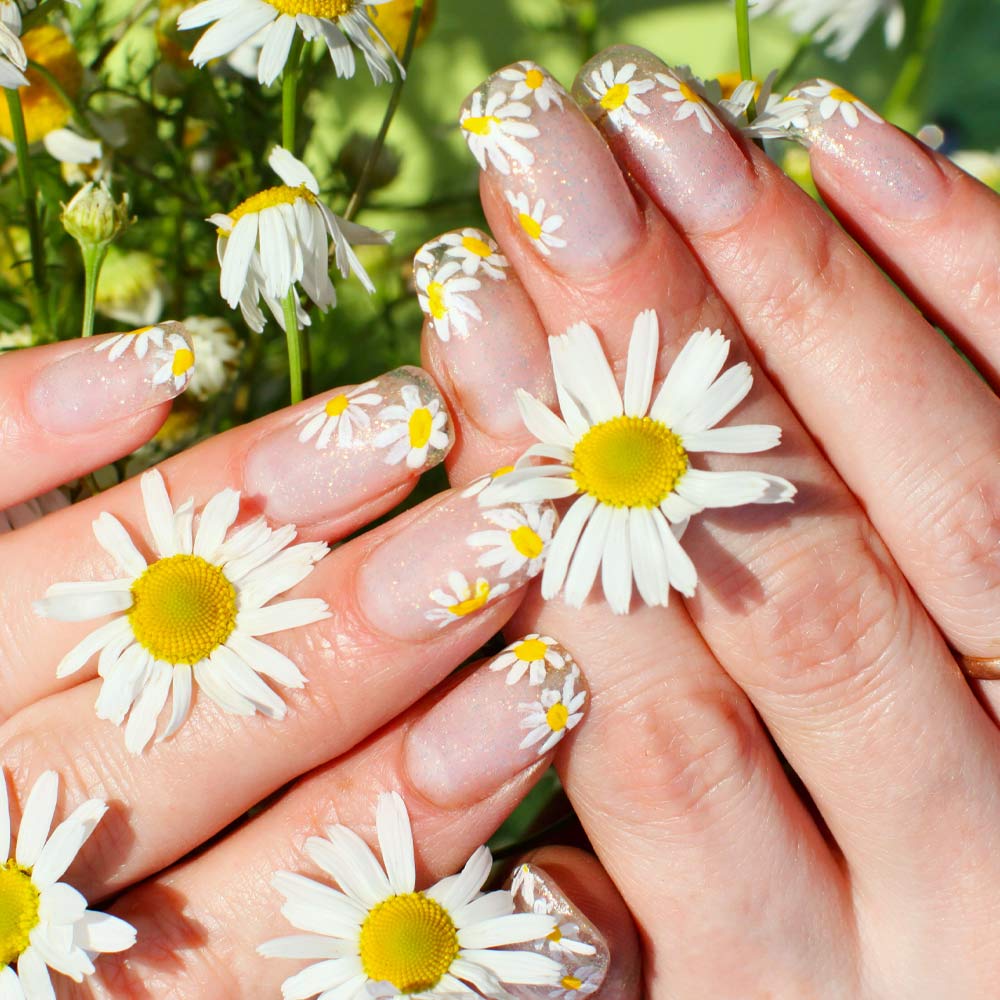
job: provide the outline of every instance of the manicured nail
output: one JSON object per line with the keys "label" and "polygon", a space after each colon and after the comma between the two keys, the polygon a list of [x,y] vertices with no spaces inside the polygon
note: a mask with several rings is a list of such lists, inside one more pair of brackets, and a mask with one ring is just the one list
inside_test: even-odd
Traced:
{"label": "manicured nail", "polygon": [[376,545],[364,561],[357,578],[359,604],[375,627],[399,639],[424,640],[459,622],[501,596],[516,590],[540,572],[555,528],[555,512],[551,504],[509,504],[496,508],[481,507],[476,496],[453,490],[423,505],[421,513]]}
{"label": "manicured nail", "polygon": [[544,398],[555,399],[548,356],[547,336],[523,287],[490,235],[476,229],[468,228],[447,233],[424,245],[414,257],[414,272],[419,302],[441,347],[454,389],[468,418],[492,437],[520,436],[524,429],[515,401],[515,389],[534,385]]}
{"label": "manicured nail", "polygon": [[41,427],[56,434],[71,435],[99,429],[109,422],[130,416],[174,398],[184,391],[193,376],[195,360],[191,338],[182,323],[165,322],[130,332],[96,337],[67,344],[59,356],[37,374],[28,392],[28,410]]}
{"label": "manicured nail", "polygon": [[522,61],[494,74],[464,102],[459,127],[479,164],[495,182],[526,241],[555,271],[579,276],[618,264],[642,237],[642,225],[634,199],[610,151],[584,115],[561,86],[538,65]]}
{"label": "manicured nail", "polygon": [[544,650],[534,650],[545,664],[535,684],[530,675],[508,684],[509,668],[496,670],[493,663],[484,664],[466,677],[411,727],[405,739],[404,754],[405,767],[411,783],[429,800],[444,809],[480,802],[552,751],[583,718],[588,692],[579,668],[564,649],[550,639],[546,643],[558,656],[547,661]]}
{"label": "manicured nail", "polygon": [[739,220],[749,211],[754,199],[754,172],[746,156],[723,125],[701,90],[700,82],[684,70],[671,68],[646,50],[632,46],[616,46],[596,56],[582,68],[574,86],[576,96],[622,162],[687,231],[710,231],[721,229]]}
{"label": "manicured nail", "polygon": [[330,390],[292,409],[285,423],[255,443],[247,454],[243,471],[247,495],[259,497],[265,512],[276,520],[301,524],[337,517],[363,505],[442,461],[455,440],[443,398],[430,377],[418,367],[402,367],[361,385]]}
{"label": "manicured nail", "polygon": [[890,125],[852,93],[827,80],[817,79],[798,85],[787,97],[804,102],[804,112],[788,127],[788,135],[809,148],[814,169],[849,187],[850,198],[859,200],[876,213],[892,218],[920,219],[939,212],[947,196],[947,181],[927,150],[905,133]]}
{"label": "manicured nail", "polygon": [[558,922],[555,930],[546,938],[531,944],[533,950],[547,955],[564,966],[559,988],[554,992],[549,989],[542,991],[536,987],[514,986],[509,989],[518,1000],[538,1000],[542,997],[583,997],[595,993],[605,980],[610,963],[610,952],[605,938],[594,924],[572,903],[549,873],[539,866],[529,863],[517,866],[507,885],[514,898],[515,912],[554,916]]}

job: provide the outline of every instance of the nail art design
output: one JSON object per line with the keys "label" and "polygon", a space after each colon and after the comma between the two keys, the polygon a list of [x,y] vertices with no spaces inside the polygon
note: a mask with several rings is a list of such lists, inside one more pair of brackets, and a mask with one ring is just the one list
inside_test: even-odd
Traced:
{"label": "nail art design", "polygon": [[512,878],[511,891],[517,905],[519,896],[523,904],[522,908],[537,914],[555,916],[558,921],[555,930],[541,942],[539,950],[576,956],[594,956],[597,950],[594,945],[580,940],[581,929],[579,924],[563,917],[553,899],[547,898],[536,869],[528,864],[522,864]]}
{"label": "nail art design", "polygon": [[470,150],[485,171],[488,161],[502,174],[509,174],[511,159],[524,168],[534,163],[534,156],[521,140],[537,138],[540,133],[536,126],[526,120],[531,116],[531,107],[519,101],[512,101],[504,90],[494,88],[487,98],[481,90],[474,93],[469,106],[461,111],[460,126]]}
{"label": "nail art design", "polygon": [[845,124],[852,129],[856,128],[860,122],[859,113],[876,123],[882,123],[883,119],[851,92],[827,80],[819,79],[815,82],[797,87],[788,94],[789,98],[804,100],[810,108],[815,109],[821,122],[826,122],[835,117],[838,113]]}
{"label": "nail art design", "polygon": [[157,348],[163,348],[165,332],[162,326],[145,326],[130,332],[124,332],[103,340],[94,347],[95,352],[102,352],[107,351],[107,359],[112,362],[118,360],[131,346],[137,358],[144,359],[151,345]]}
{"label": "nail art design", "polygon": [[505,191],[505,196],[514,211],[517,220],[522,229],[531,240],[537,250],[544,255],[549,255],[552,247],[561,248],[567,245],[565,240],[553,234],[563,226],[564,220],[561,215],[545,216],[546,200],[539,198],[532,205],[527,195],[522,192],[515,194],[510,191]]}
{"label": "nail art design", "polygon": [[450,590],[438,589],[431,592],[430,597],[438,606],[428,611],[426,617],[428,621],[435,622],[442,628],[479,610],[489,602],[509,591],[509,585],[504,583],[491,586],[488,580],[480,576],[471,584],[463,574],[457,571],[453,571],[448,574],[447,585]]}
{"label": "nail art design", "polygon": [[499,573],[502,579],[523,571],[531,579],[541,571],[553,535],[555,524],[555,511],[550,508],[542,508],[534,504],[485,511],[483,517],[497,528],[468,535],[467,544],[474,548],[489,548],[477,559],[477,565],[486,568],[499,565]]}
{"label": "nail art design", "polygon": [[376,388],[377,382],[373,380],[363,384],[348,392],[331,395],[321,406],[307,412],[297,421],[298,425],[304,425],[297,439],[304,445],[315,438],[315,448],[322,451],[328,447],[335,432],[337,436],[337,445],[342,448],[349,448],[354,440],[355,430],[367,429],[371,424],[371,419],[365,408],[383,403],[383,396],[370,390]]}
{"label": "nail art design", "polygon": [[530,730],[520,745],[524,749],[538,744],[537,752],[540,757],[553,749],[583,718],[583,708],[587,694],[585,689],[576,690],[576,681],[581,676],[575,664],[560,689],[552,688],[543,691],[537,701],[519,704],[519,710],[526,712],[521,721],[521,728]]}
{"label": "nail art design", "polygon": [[171,331],[166,336],[163,349],[156,352],[154,359],[162,363],[153,375],[152,382],[154,386],[169,384],[175,393],[182,392],[194,375],[195,358],[191,344],[183,335]]}
{"label": "nail art design", "polygon": [[664,100],[678,105],[674,117],[674,121],[681,121],[693,116],[697,119],[699,125],[704,133],[711,133],[713,129],[722,127],[716,115],[710,108],[701,91],[702,83],[683,66],[671,74],[655,73],[656,80],[665,88],[660,94]]}
{"label": "nail art design", "polygon": [[530,61],[520,61],[502,70],[498,73],[499,78],[515,84],[510,95],[514,101],[521,101],[531,97],[542,111],[547,111],[552,103],[562,110],[562,95],[557,85],[538,65]]}
{"label": "nail art design", "polygon": [[654,89],[655,83],[650,79],[634,79],[637,68],[635,62],[628,62],[615,71],[611,60],[607,60],[591,73],[589,82],[584,79],[584,87],[606,114],[611,123],[619,129],[636,124],[633,115],[648,115],[651,109],[638,96]]}
{"label": "nail art design", "polygon": [[532,633],[506,647],[490,664],[490,670],[494,672],[509,671],[505,682],[509,685],[516,685],[527,672],[529,686],[538,686],[544,683],[547,675],[550,671],[563,671],[573,662],[570,654],[553,638],[536,633]]}
{"label": "nail art design", "polygon": [[605,975],[605,971],[595,966],[579,966],[573,973],[565,975],[556,989],[548,994],[552,1000],[570,1000],[595,993],[603,980]]}
{"label": "nail art design", "polygon": [[[505,256],[500,253],[498,245],[486,234],[474,228],[468,227],[461,230],[445,234],[427,246],[433,249],[444,246],[444,256],[458,261],[461,265],[463,274],[474,277],[481,269],[487,276],[496,280],[507,280],[505,271],[509,264]],[[432,255],[430,263],[434,263]]]}
{"label": "nail art design", "polygon": [[415,274],[415,281],[420,307],[431,320],[434,329],[440,340],[447,343],[453,334],[464,338],[469,335],[468,318],[478,321],[483,317],[479,309],[467,293],[479,290],[481,283],[478,278],[465,276],[459,262],[451,261],[436,268],[426,266],[418,268]]}
{"label": "nail art design", "polygon": [[450,446],[450,435],[448,431],[449,417],[438,398],[422,399],[419,389],[414,385],[403,385],[400,390],[401,402],[384,408],[379,414],[379,419],[388,425],[375,438],[373,443],[376,448],[387,448],[385,463],[392,465],[405,461],[408,468],[417,469],[426,465],[429,451],[443,451]]}
{"label": "nail art design", "polygon": [[461,495],[466,498],[479,496],[488,486],[498,478],[514,470],[514,466],[510,465],[501,467],[486,475],[482,476],[475,480],[467,487],[462,491]]}

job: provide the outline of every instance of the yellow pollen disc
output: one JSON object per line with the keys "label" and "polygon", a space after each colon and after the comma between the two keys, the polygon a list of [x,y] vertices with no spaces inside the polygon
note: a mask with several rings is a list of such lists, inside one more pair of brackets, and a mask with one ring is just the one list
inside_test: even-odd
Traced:
{"label": "yellow pollen disc", "polygon": [[447,311],[444,294],[444,284],[432,281],[427,285],[428,307],[431,314],[435,319],[441,319],[446,315]]}
{"label": "yellow pollen disc", "polygon": [[361,962],[365,974],[373,981],[387,981],[403,994],[413,994],[433,989],[450,969],[459,952],[458,934],[450,915],[439,903],[418,892],[393,896],[376,905],[368,914],[361,928],[359,944]]}
{"label": "yellow pollen disc", "polygon": [[524,81],[527,87],[533,90],[537,89],[544,83],[544,75],[537,69],[532,68],[526,72]]}
{"label": "yellow pollen disc", "polygon": [[127,614],[136,640],[158,660],[171,664],[194,664],[207,657],[228,639],[236,625],[237,605],[235,588],[220,569],[198,556],[181,554],[162,559],[150,565],[132,586],[133,606]]}
{"label": "yellow pollen disc", "polygon": [[22,868],[11,860],[0,866],[0,970],[16,961],[29,945],[31,932],[39,923],[40,894],[32,882],[29,869]]}
{"label": "yellow pollen disc", "polygon": [[559,943],[562,939],[562,932],[558,926],[547,936],[547,940],[551,941],[554,943]]}
{"label": "yellow pollen disc", "polygon": [[192,351],[183,348],[177,350],[174,355],[172,365],[172,375],[179,376],[183,375],[191,369],[194,365],[194,355]]}
{"label": "yellow pollen disc", "polygon": [[424,447],[428,444],[433,428],[433,419],[429,410],[423,406],[414,410],[409,419],[409,436],[410,446],[415,449]]}
{"label": "yellow pollen disc", "polygon": [[535,559],[540,556],[544,548],[544,543],[540,536],[532,529],[526,525],[522,525],[510,532],[510,539],[512,544],[517,552],[528,559]]}
{"label": "yellow pollen disc", "polygon": [[581,988],[583,984],[581,979],[568,975],[561,980],[562,987],[567,990],[577,990]]}
{"label": "yellow pollen disc", "polygon": [[519,213],[518,219],[520,224],[523,229],[531,239],[536,240],[540,238],[542,231],[542,225],[532,217],[524,213]]}
{"label": "yellow pollen disc", "polygon": [[840,102],[853,103],[859,99],[850,92],[843,88],[839,87],[834,87],[830,92],[829,96]]}
{"label": "yellow pollen disc", "polygon": [[679,437],[664,424],[649,417],[620,416],[593,426],[574,447],[572,476],[580,491],[594,496],[600,503],[615,507],[635,507],[652,508],[659,505],[670,493],[686,472],[688,464],[687,456]]}
{"label": "yellow pollen disc", "polygon": [[622,83],[611,86],[601,98],[599,103],[604,110],[612,111],[617,109],[624,105],[629,96],[629,89],[628,84]]}
{"label": "yellow pollen disc", "polygon": [[477,117],[473,116],[465,118],[461,123],[461,127],[466,131],[481,136],[486,136],[490,134],[493,126],[501,124],[501,119],[496,116],[490,115]]}
{"label": "yellow pollen disc", "polygon": [[343,394],[338,394],[327,401],[324,408],[327,416],[332,417],[338,417],[348,409],[349,404],[349,400],[347,396]]}
{"label": "yellow pollen disc", "polygon": [[293,16],[300,14],[321,18],[335,19],[351,11],[357,4],[357,0],[267,0],[268,4],[283,14]]}
{"label": "yellow pollen disc", "polygon": [[514,649],[514,653],[518,660],[525,662],[530,662],[543,659],[547,651],[547,645],[539,639],[527,639],[518,644]]}
{"label": "yellow pollen disc", "polygon": [[448,610],[453,614],[459,617],[463,617],[476,611],[487,603],[490,592],[489,584],[485,580],[481,580],[476,584],[473,596],[454,605],[449,606]]}
{"label": "yellow pollen disc", "polygon": [[483,240],[477,237],[467,236],[462,238],[462,244],[463,248],[476,255],[482,258],[487,258],[493,254],[492,248]]}
{"label": "yellow pollen disc", "polygon": [[679,90],[685,100],[694,103],[702,103],[702,97],[685,82],[680,82],[679,86]]}
{"label": "yellow pollen disc", "polygon": [[550,729],[554,732],[558,732],[562,730],[566,727],[569,716],[569,712],[565,704],[558,702],[551,706],[546,713],[546,721]]}
{"label": "yellow pollen disc", "polygon": [[241,203],[228,214],[234,226],[245,215],[256,213],[283,204],[293,204],[298,200],[303,199],[314,205],[317,197],[303,185],[296,187],[281,185],[264,190],[252,196]]}

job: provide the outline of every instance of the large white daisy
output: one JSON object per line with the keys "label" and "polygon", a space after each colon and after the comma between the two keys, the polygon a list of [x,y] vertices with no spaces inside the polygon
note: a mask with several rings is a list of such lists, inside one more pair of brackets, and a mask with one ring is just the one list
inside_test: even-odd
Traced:
{"label": "large white daisy", "polygon": [[[565,600],[572,606],[581,607],[601,570],[604,594],[615,613],[628,613],[633,582],[648,605],[667,605],[670,586],[689,596],[694,593],[698,573],[677,539],[691,516],[707,508],[790,501],[796,488],[781,477],[755,472],[702,470],[692,467],[689,455],[694,452],[748,453],[770,449],[780,442],[780,428],[770,425],[715,427],[747,396],[753,381],[748,364],[739,363],[720,375],[731,344],[719,331],[702,330],[690,336],[653,399],[652,393],[658,356],[659,334],[656,313],[650,309],[636,317],[629,349],[624,399],[596,334],[587,324],[579,323],[549,342],[562,419],[525,391],[517,390],[523,422],[539,442],[524,453],[515,471],[500,478],[480,494],[480,503],[527,502],[578,496],[557,529],[542,576],[542,593],[548,600],[565,587]],[[553,460],[551,464],[531,465],[535,457]]]}
{"label": "large white daisy", "polygon": [[199,67],[213,59],[232,53],[259,32],[260,50],[257,73],[260,84],[271,84],[285,68],[296,30],[308,41],[321,37],[328,49],[338,77],[352,77],[355,71],[355,58],[352,44],[361,50],[375,83],[392,80],[392,73],[384,53],[390,54],[401,76],[405,74],[390,45],[382,52],[375,39],[385,41],[366,8],[386,3],[390,0],[224,0],[205,0],[180,14],[177,25],[184,31],[212,24],[192,50],[190,58]]}
{"label": "large white daisy", "polygon": [[119,567],[122,576],[112,580],[54,584],[34,607],[40,616],[65,621],[80,621],[115,615],[66,654],[56,669],[59,677],[71,676],[99,653],[98,672],[104,681],[96,703],[97,715],[121,725],[128,715],[124,741],[131,751],[139,754],[153,737],[159,715],[172,688],[172,713],[160,742],[177,732],[189,713],[194,683],[226,711],[247,716],[260,712],[275,720],[285,717],[286,705],[262,678],[295,688],[303,687],[305,678],[291,660],[257,638],[329,618],[326,602],[304,597],[273,604],[269,601],[305,580],[328,547],[318,542],[291,545],[297,531],[292,525],[272,530],[261,517],[228,534],[239,514],[240,494],[228,488],[215,495],[203,508],[195,531],[193,500],[173,509],[161,474],[154,469],[144,474],[140,482],[152,544],[159,558],[147,562],[119,520],[105,511],[93,522],[94,536]]}
{"label": "large white daisy", "polygon": [[450,996],[508,998],[503,984],[557,986],[565,970],[548,956],[508,948],[543,938],[556,927],[552,916],[515,913],[510,891],[481,892],[490,872],[493,859],[487,847],[478,848],[460,873],[443,879],[427,890],[417,891],[413,839],[406,807],[398,793],[380,794],[376,816],[381,863],[363,840],[345,826],[328,827],[325,838],[309,838],[304,848],[309,857],[338,883],[339,890],[292,872],[277,872],[272,884],[286,901],[281,911],[291,924],[305,933],[269,941],[257,949],[265,956],[319,961],[283,982],[285,1000],[304,1000],[320,993],[325,1000],[364,1000],[405,996],[425,1000]]}
{"label": "large white daisy", "polygon": [[131,925],[111,915],[89,910],[87,901],[76,889],[60,881],[107,811],[105,802],[94,799],[82,804],[65,820],[51,831],[57,804],[59,777],[53,771],[42,773],[27,796],[13,852],[6,774],[0,769],[0,999],[5,1000],[52,1000],[55,995],[50,969],[80,983],[95,972],[94,959],[101,954],[122,952],[134,946],[137,932]]}

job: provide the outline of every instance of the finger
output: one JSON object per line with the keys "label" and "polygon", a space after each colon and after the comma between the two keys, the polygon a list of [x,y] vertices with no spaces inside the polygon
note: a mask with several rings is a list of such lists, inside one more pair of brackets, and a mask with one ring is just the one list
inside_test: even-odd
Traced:
{"label": "finger", "polygon": [[194,356],[190,336],[180,323],[167,322],[151,328],[11,352],[0,357],[0,509],[26,501],[132,452],[155,434],[169,412],[168,402],[184,391],[193,373]]}
{"label": "finger", "polygon": [[[332,881],[302,850],[306,841],[340,822],[375,844],[373,821],[379,791],[396,790],[408,805],[417,851],[417,885],[422,887],[459,869],[477,846],[485,841],[550,764],[552,750],[539,754],[537,745],[522,748],[523,699],[531,695],[526,685],[507,686],[504,675],[481,666],[397,721],[369,743],[303,780],[274,806],[208,851],[126,894],[113,908],[139,929],[139,944],[118,963],[104,963],[103,988],[95,988],[87,997],[122,996],[142,983],[154,995],[178,995],[190,1000],[213,1000],[221,996],[278,996],[283,981],[302,972],[304,961],[261,957],[256,949],[267,940],[303,932],[278,912],[285,899],[272,885],[276,872],[291,871],[331,886]],[[444,806],[439,774],[410,771],[411,763],[444,758],[456,771]],[[540,685],[541,690],[562,690],[562,675]],[[465,720],[457,739],[453,724]]]}

